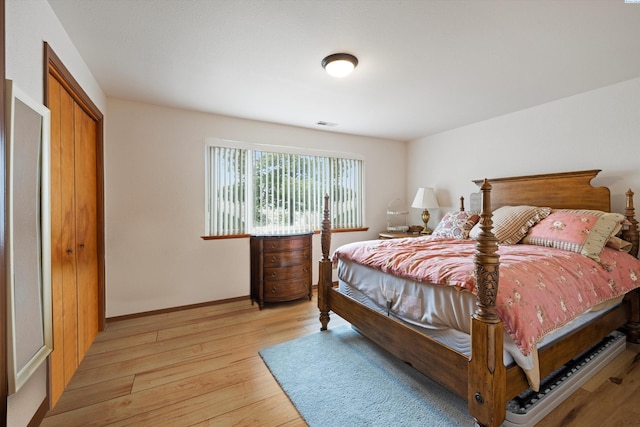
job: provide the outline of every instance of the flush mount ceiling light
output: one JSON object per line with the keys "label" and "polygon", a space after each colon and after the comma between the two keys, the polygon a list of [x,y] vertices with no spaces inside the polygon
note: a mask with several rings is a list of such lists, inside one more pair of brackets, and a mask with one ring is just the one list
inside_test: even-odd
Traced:
{"label": "flush mount ceiling light", "polygon": [[358,63],[358,59],[353,55],[345,53],[337,53],[325,57],[322,61],[322,67],[332,76],[340,78],[347,76],[354,70]]}

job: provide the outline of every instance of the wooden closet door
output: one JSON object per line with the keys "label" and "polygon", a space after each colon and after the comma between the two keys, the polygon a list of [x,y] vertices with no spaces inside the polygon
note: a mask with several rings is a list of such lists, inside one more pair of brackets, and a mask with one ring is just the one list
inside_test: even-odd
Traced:
{"label": "wooden closet door", "polygon": [[75,248],[75,200],[74,189],[75,173],[73,144],[68,143],[74,139],[73,99],[54,77],[49,76],[49,106],[51,113],[51,254],[52,305],[54,349],[50,356],[50,363],[52,402],[57,401],[78,366],[77,329],[76,257],[70,249]]}
{"label": "wooden closet door", "polygon": [[95,121],[86,113],[57,79],[49,75],[49,106],[51,113],[51,188],[52,292],[53,338],[54,349],[50,356],[50,369],[51,405],[57,402],[97,334],[100,326],[99,298],[98,243],[97,128]]}
{"label": "wooden closet door", "polygon": [[45,104],[51,112],[51,208],[53,335],[54,349],[49,359],[49,401],[52,408],[56,404],[99,331],[105,328],[104,271],[104,222],[103,189],[103,115],[84,91],[49,45],[45,43],[45,60],[48,70],[45,86]]}
{"label": "wooden closet door", "polygon": [[94,120],[86,114],[82,108],[76,104],[74,105],[75,143],[75,221],[77,275],[78,325],[78,353],[79,361],[83,358],[97,334],[99,330],[98,295],[98,286],[97,191],[97,181],[96,124]]}

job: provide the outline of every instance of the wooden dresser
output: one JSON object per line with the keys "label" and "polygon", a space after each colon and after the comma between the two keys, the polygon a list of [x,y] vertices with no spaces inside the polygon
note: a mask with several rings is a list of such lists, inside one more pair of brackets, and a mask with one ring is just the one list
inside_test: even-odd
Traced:
{"label": "wooden dresser", "polygon": [[311,301],[312,295],[312,266],[311,262],[312,250],[312,232],[303,234],[281,235],[258,235],[250,237],[251,263],[251,296],[252,302],[257,302],[261,310],[266,302],[275,302],[288,301],[306,297]]}

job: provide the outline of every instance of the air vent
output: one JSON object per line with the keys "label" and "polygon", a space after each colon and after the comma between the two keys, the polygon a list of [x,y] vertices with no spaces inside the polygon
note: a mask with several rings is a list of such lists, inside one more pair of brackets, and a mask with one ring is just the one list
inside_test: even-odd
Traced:
{"label": "air vent", "polygon": [[318,126],[322,126],[333,127],[337,126],[337,123],[335,123],[324,121],[319,121],[316,123]]}

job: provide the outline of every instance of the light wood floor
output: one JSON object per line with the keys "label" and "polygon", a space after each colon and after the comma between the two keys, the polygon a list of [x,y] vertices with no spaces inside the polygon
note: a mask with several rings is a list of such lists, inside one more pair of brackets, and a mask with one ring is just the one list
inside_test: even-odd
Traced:
{"label": "light wood floor", "polygon": [[[248,300],[109,323],[105,331],[100,333],[56,406],[47,415],[41,426],[210,426],[305,426],[304,422],[275,381],[257,353],[260,349],[318,331],[319,325],[315,295],[312,302],[306,300],[267,306],[261,311]],[[640,369],[638,365],[640,346],[634,344],[541,422],[539,426],[640,426]],[[345,323],[342,319],[333,316],[329,327]],[[313,369],[312,365],[300,369]]]}

